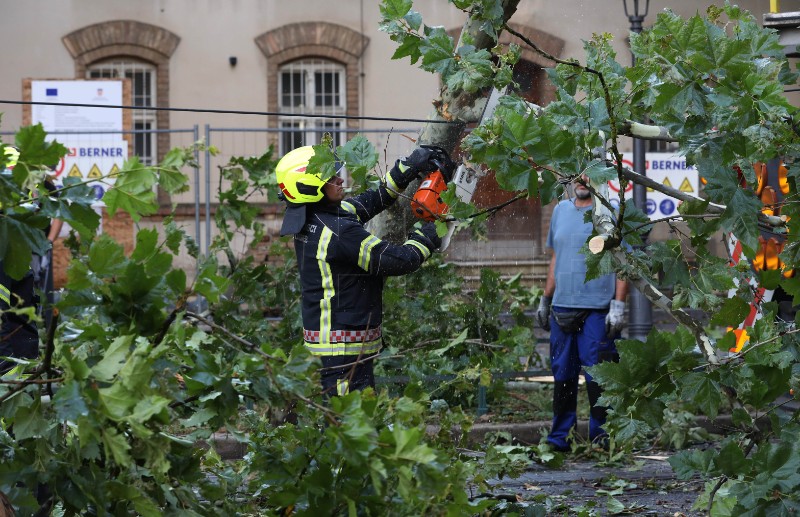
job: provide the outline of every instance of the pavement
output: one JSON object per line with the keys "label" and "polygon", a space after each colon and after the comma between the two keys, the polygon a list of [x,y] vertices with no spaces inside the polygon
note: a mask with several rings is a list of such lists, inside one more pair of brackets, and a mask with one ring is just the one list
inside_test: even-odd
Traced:
{"label": "pavement", "polygon": [[[534,463],[520,477],[492,481],[491,494],[497,498],[523,503],[543,505],[547,515],[560,514],[574,514],[583,508],[591,515],[630,514],[645,515],[694,516],[705,515],[702,511],[692,510],[693,504],[702,491],[704,483],[699,478],[686,481],[678,481],[666,460],[668,456],[650,455],[635,455],[628,460],[633,464],[623,466],[598,464],[598,460],[573,459],[568,457],[561,467],[553,469]],[[471,495],[475,496],[476,488],[470,487]]]}

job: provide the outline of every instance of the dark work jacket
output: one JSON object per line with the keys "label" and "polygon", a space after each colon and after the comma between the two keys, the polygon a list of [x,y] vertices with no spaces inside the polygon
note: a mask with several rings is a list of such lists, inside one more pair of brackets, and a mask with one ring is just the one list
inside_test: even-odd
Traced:
{"label": "dark work jacket", "polygon": [[[34,281],[32,273],[28,271],[20,280],[14,280],[5,273],[3,262],[0,260],[0,311],[4,311],[0,317],[0,357],[11,357],[33,359],[38,356],[38,334],[35,322],[31,321],[27,316],[6,311],[11,308],[37,307],[38,299],[34,291]],[[0,358],[0,374],[14,367],[17,364]]]}
{"label": "dark work jacket", "polygon": [[430,255],[432,245],[423,237],[412,234],[404,244],[399,245],[380,240],[365,229],[365,223],[395,202],[397,194],[383,186],[348,199],[335,206],[319,203],[307,206],[306,223],[301,231],[295,235],[295,246],[302,287],[302,312],[305,344],[314,355],[359,355],[375,353],[381,348],[382,294],[385,276],[400,275],[416,271]]}

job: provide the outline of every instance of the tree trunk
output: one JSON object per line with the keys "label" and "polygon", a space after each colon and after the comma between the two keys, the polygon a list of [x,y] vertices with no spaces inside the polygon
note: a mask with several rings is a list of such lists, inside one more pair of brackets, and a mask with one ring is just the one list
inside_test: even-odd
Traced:
{"label": "tree trunk", "polygon": [[[436,145],[452,154],[463,137],[466,125],[480,120],[488,98],[483,92],[467,93],[461,90],[451,90],[443,84],[439,98],[434,103],[435,109],[428,118],[432,121],[446,121],[452,123],[428,123],[423,126],[418,136],[417,145],[425,144]],[[393,207],[371,221],[370,230],[376,235],[396,242],[404,240],[408,228],[417,220],[412,214],[409,201],[418,186],[418,182],[413,182]],[[484,21],[470,17],[463,26],[456,49],[460,47],[465,37],[472,41],[476,49],[490,49],[496,45],[495,40],[480,29]],[[507,22],[516,11],[520,0],[502,0],[503,10],[503,23]]]}

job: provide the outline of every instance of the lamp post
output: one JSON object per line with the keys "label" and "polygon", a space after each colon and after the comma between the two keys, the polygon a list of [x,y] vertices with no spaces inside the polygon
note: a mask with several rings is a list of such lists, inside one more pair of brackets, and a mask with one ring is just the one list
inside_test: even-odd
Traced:
{"label": "lamp post", "polygon": [[[629,326],[629,338],[644,341],[652,326],[652,308],[649,300],[638,289],[632,289],[630,293]],[[650,0],[632,0],[632,10],[628,8],[629,0],[623,0],[624,11],[630,23],[630,32],[641,33],[643,26],[643,22],[648,13]],[[646,176],[645,140],[633,138],[633,163],[635,172]],[[646,188],[639,184],[634,184],[633,193],[634,205],[646,213]],[[632,65],[636,65],[636,58],[632,53]],[[643,12],[640,12],[640,3],[644,4]]]}

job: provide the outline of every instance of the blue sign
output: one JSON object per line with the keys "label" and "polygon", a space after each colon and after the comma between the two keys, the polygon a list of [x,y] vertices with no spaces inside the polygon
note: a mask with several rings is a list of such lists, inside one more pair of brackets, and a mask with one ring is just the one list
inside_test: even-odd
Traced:
{"label": "blue sign", "polygon": [[90,187],[94,190],[94,194],[97,200],[101,200],[103,196],[105,191],[103,187],[99,185],[93,185]]}
{"label": "blue sign", "polygon": [[675,203],[670,199],[665,199],[660,203],[659,207],[662,213],[666,216],[671,215],[675,210]]}
{"label": "blue sign", "polygon": [[619,199],[615,198],[611,198],[609,201],[612,206],[614,209],[618,209],[619,207]]}
{"label": "blue sign", "polygon": [[653,200],[648,198],[646,201],[646,205],[645,210],[648,216],[649,216],[655,213],[656,209],[656,202]]}

